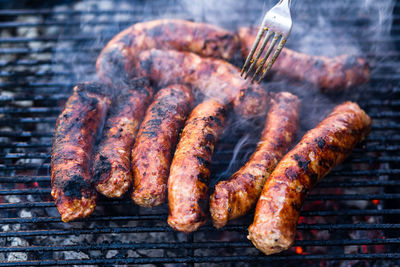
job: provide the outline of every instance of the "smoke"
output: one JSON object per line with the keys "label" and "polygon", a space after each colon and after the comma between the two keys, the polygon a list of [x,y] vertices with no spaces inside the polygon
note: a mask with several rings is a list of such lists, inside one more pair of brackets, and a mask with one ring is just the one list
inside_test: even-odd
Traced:
{"label": "smoke", "polygon": [[[240,26],[258,26],[266,12],[279,1],[277,0],[260,1],[256,0],[243,1],[229,0],[206,0],[200,1],[184,0],[154,1],[119,1],[117,6],[114,1],[95,1],[85,0],[72,5],[72,9],[83,13],[72,16],[73,21],[79,20],[80,24],[79,28],[67,28],[61,34],[55,49],[61,51],[55,55],[56,71],[70,70],[74,75],[75,81],[97,80],[95,69],[95,61],[101,49],[111,37],[123,29],[136,22],[162,18],[177,18],[210,23],[234,31]],[[372,68],[372,77],[383,68],[384,57],[377,59],[370,55],[382,54],[390,48],[390,33],[393,16],[394,0],[341,0],[331,1],[293,0],[291,5],[293,24],[293,29],[286,46],[294,50],[313,55],[334,57],[343,54],[360,55],[367,58]],[[335,105],[346,100],[357,101],[364,90],[368,90],[368,85],[350,90],[346,93],[330,95],[324,95],[304,84],[290,82],[281,77],[275,77],[262,85],[270,91],[289,91],[297,95],[302,100],[301,119],[301,125],[298,136],[301,137],[305,131],[313,127],[327,115]],[[239,137],[224,170],[215,176],[222,177],[229,173],[234,172],[248,155],[239,152],[251,144],[256,143],[255,134],[248,135],[245,131],[260,133],[264,124],[254,124],[249,123],[234,123],[234,127],[229,130],[229,134],[245,133]],[[71,41],[64,41],[62,36],[71,36],[90,37],[88,41],[75,42]],[[54,19],[65,23],[71,22],[71,16],[65,15],[57,15]],[[55,10],[69,10],[71,6],[58,6]],[[72,50],[67,59],[64,50]],[[59,77],[54,77],[55,82],[60,82]]]}

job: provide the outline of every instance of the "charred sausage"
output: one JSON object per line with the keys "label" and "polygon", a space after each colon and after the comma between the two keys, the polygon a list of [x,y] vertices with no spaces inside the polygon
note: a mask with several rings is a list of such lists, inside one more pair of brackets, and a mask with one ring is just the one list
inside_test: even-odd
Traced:
{"label": "charred sausage", "polygon": [[354,147],[369,133],[371,121],[369,117],[357,104],[350,102],[345,102],[334,109],[332,113],[313,129],[307,132],[301,140],[279,163],[264,186],[262,193],[257,203],[254,220],[250,226],[248,237],[258,249],[268,255],[288,249],[293,244],[300,211],[305,198],[316,183],[334,167],[342,162],[351,152]]}
{"label": "charred sausage", "polygon": [[107,118],[100,142],[96,150],[93,168],[92,182],[95,186],[98,192],[110,198],[121,197],[130,187],[132,183],[132,175],[130,163],[131,155],[131,151],[136,135],[140,123],[153,94],[152,89],[147,78],[136,78],[126,87],[120,89],[116,98],[113,102]]}
{"label": "charred sausage", "polygon": [[136,77],[133,66],[136,56],[141,52],[152,48],[182,51],[189,51],[197,54],[203,57],[221,58],[227,60],[232,59],[239,46],[239,41],[237,37],[234,33],[209,24],[191,22],[182,20],[170,19],[165,19],[139,23],[135,24],[116,35],[106,46],[102,51],[97,60],[96,66],[98,74],[102,81],[109,85],[114,85],[119,81],[123,81],[129,76]]}
{"label": "charred sausage", "polygon": [[227,112],[227,106],[215,100],[208,100],[198,105],[191,113],[185,125],[172,162],[168,182],[169,215],[168,220],[169,225],[176,230],[188,233],[196,230],[206,223],[208,215],[208,185],[210,174],[210,170],[211,160],[215,145],[221,134],[225,123]]}
{"label": "charred sausage", "polygon": [[[103,82],[114,87],[119,87],[132,77],[139,77],[144,76],[142,69],[148,69],[149,65],[158,67],[164,76],[170,75],[170,83],[158,83],[159,87],[164,87],[170,84],[181,83],[181,80],[186,80],[189,85],[195,87],[205,95],[220,92],[218,96],[226,101],[234,102],[234,110],[244,116],[258,115],[264,111],[266,97],[263,89],[258,85],[252,85],[247,81],[240,78],[238,69],[225,61],[233,58],[235,52],[239,50],[239,39],[234,33],[214,26],[202,23],[195,23],[187,21],[169,19],[171,20],[158,20],[136,24],[116,35],[105,47],[98,58],[96,64],[98,75]],[[150,53],[158,63],[163,59],[171,70],[163,65],[151,64],[151,57],[144,62],[137,56],[152,48],[168,50],[166,57],[161,51]],[[182,61],[185,56],[187,65],[179,65],[175,63]],[[196,69],[200,63],[202,69]],[[220,85],[224,85],[225,89],[220,89]],[[176,51],[187,51],[181,54]],[[190,55],[189,51],[198,55]],[[157,83],[157,79],[152,81]],[[215,78],[210,79],[211,75]],[[185,78],[187,74],[191,75]]]}
{"label": "charred sausage", "polygon": [[[291,78],[294,80],[307,82],[317,87],[326,92],[330,91],[345,90],[352,87],[363,84],[368,82],[370,78],[370,71],[369,66],[364,58],[348,55],[343,55],[331,58],[320,56],[312,56],[285,48],[283,48],[279,56],[275,62],[271,70],[276,75],[280,75]],[[241,44],[242,57],[246,58],[251,48],[256,36],[257,32],[256,28],[245,28],[243,27],[238,30]]]}
{"label": "charred sausage", "polygon": [[132,193],[132,198],[136,204],[146,207],[152,207],[163,203],[166,198],[169,169],[173,153],[178,140],[178,136],[190,111],[193,104],[193,96],[191,90],[187,87],[183,85],[171,85],[159,91],[156,95],[152,103],[147,110],[146,114],[140,128],[132,153],[132,166],[134,181],[134,190]]}
{"label": "charred sausage", "polygon": [[210,98],[214,98],[223,103],[232,103],[236,113],[244,117],[258,116],[264,114],[267,106],[268,97],[266,92],[259,84],[251,84],[250,81],[242,79],[238,68],[223,60],[211,58],[203,58],[195,54],[187,52],[181,52],[170,50],[159,50],[154,49],[140,53],[136,68],[139,76],[146,76],[150,78],[153,83],[160,87],[175,83],[182,83],[190,85],[195,91],[195,94]]}
{"label": "charred sausage", "polygon": [[262,133],[260,141],[255,151],[247,163],[228,180],[219,182],[215,187],[215,191],[210,198],[210,211],[213,225],[218,228],[225,226],[228,220],[234,219],[244,215],[250,211],[255,205],[261,193],[263,186],[277,164],[286,152],[294,140],[298,125],[300,103],[296,96],[287,92],[283,92],[276,95],[271,101],[270,107],[264,129]]}
{"label": "charred sausage", "polygon": [[51,181],[52,189],[51,194],[55,200],[56,205],[63,221],[67,222],[75,219],[89,216],[93,212],[96,205],[97,195],[95,190],[90,183],[90,162],[97,135],[101,129],[108,109],[111,102],[111,94],[106,88],[97,84],[86,83],[82,83],[77,85],[57,120],[53,140],[51,163]]}

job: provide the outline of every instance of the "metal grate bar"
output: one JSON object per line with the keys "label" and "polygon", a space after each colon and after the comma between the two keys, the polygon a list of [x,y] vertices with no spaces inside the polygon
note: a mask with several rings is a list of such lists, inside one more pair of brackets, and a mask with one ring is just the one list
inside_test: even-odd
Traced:
{"label": "metal grate bar", "polygon": [[[86,229],[82,228],[76,229],[54,230],[38,230],[16,231],[0,232],[0,237],[18,237],[39,236],[66,235],[82,235],[87,234],[91,235],[100,234],[135,233],[162,232],[174,232],[174,230],[168,226],[157,226],[143,227],[137,226],[139,227],[108,227],[98,228],[100,227]],[[337,230],[383,230],[387,229],[396,230],[400,229],[400,224],[364,224],[299,224],[297,228],[299,230],[328,230],[332,231]],[[202,226],[198,231],[201,232],[220,232],[224,231],[247,232],[247,226],[235,225],[229,225],[219,229],[217,229],[210,225]]]}

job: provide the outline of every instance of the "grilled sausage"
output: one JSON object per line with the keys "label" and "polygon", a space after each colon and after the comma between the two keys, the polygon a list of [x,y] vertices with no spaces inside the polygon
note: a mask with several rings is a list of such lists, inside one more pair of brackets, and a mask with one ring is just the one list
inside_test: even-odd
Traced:
{"label": "grilled sausage", "polygon": [[354,147],[369,133],[371,121],[369,117],[357,104],[350,102],[345,102],[334,109],[332,113],[313,129],[307,132],[302,139],[279,163],[264,186],[262,193],[257,203],[254,220],[250,226],[248,237],[258,249],[267,254],[277,253],[287,249],[293,244],[300,210],[306,197],[315,184],[334,167],[342,162],[351,152]]}
{"label": "grilled sausage", "polygon": [[108,89],[97,84],[85,83],[81,83],[75,87],[72,95],[68,100],[62,112],[57,120],[53,140],[51,163],[52,172],[51,175],[51,181],[52,189],[51,193],[55,200],[56,205],[63,221],[67,222],[75,219],[89,216],[93,212],[96,205],[97,195],[95,190],[90,183],[90,164],[93,148],[98,134],[102,127],[108,109],[111,102],[111,95]]}
{"label": "grilled sausage", "polygon": [[120,197],[128,190],[132,183],[132,175],[130,163],[131,151],[139,125],[143,117],[145,110],[151,99],[153,93],[147,78],[136,78],[131,82],[129,86],[120,89],[118,95],[113,103],[108,115],[100,142],[97,148],[93,168],[92,182],[99,193],[111,198]]}
{"label": "grilled sausage", "polygon": [[226,120],[227,110],[227,106],[215,100],[208,100],[198,105],[191,113],[182,133],[171,165],[168,186],[169,213],[168,222],[170,226],[176,230],[188,233],[196,230],[207,222],[208,213],[208,186],[210,171],[211,160],[215,145],[221,134]]}
{"label": "grilled sausage", "polygon": [[232,59],[234,54],[239,48],[239,41],[237,37],[234,33],[209,24],[189,22],[189,21],[170,19],[165,19],[139,23],[135,24],[116,35],[106,46],[102,51],[97,60],[96,66],[98,74],[102,81],[109,85],[116,85],[117,82],[126,80],[129,76],[136,77],[133,67],[136,55],[141,52],[152,48],[183,51],[189,51],[205,57],[221,58],[227,60]]}
{"label": "grilled sausage", "polygon": [[172,157],[178,138],[179,133],[183,126],[193,104],[193,96],[191,90],[187,87],[183,85],[172,85],[159,91],[156,95],[153,102],[149,107],[140,128],[136,142],[132,151],[132,166],[134,181],[134,190],[132,193],[132,198],[136,204],[146,207],[152,207],[163,203],[166,198],[169,169]]}
{"label": "grilled sausage", "polygon": [[294,139],[296,134],[298,123],[300,102],[297,97],[287,92],[283,92],[276,95],[271,101],[270,108],[261,139],[255,151],[247,163],[228,180],[219,182],[215,187],[215,191],[210,198],[210,211],[213,225],[218,228],[225,226],[228,220],[234,219],[244,215],[250,211],[255,205],[261,193],[263,186],[279,161],[287,151]]}
{"label": "grilled sausage", "polygon": [[267,106],[268,97],[266,91],[259,85],[250,83],[250,81],[242,79],[239,74],[239,69],[223,60],[211,58],[203,58],[195,54],[187,52],[181,52],[170,50],[164,51],[155,49],[142,52],[138,57],[139,59],[136,68],[139,76],[146,76],[150,78],[153,83],[160,87],[175,83],[182,83],[190,85],[196,92],[208,98],[214,98],[223,103],[232,103],[235,111],[242,116],[247,117],[264,114]]}
{"label": "grilled sausage", "polygon": [[[270,71],[276,75],[281,75],[299,81],[305,81],[317,87],[326,92],[330,91],[345,90],[352,87],[363,84],[368,82],[370,78],[370,71],[369,66],[364,58],[348,55],[343,55],[331,58],[320,56],[312,56],[285,48],[283,48],[279,56]],[[241,44],[242,57],[246,58],[251,48],[256,36],[257,32],[256,28],[245,28],[243,27],[238,30]]]}

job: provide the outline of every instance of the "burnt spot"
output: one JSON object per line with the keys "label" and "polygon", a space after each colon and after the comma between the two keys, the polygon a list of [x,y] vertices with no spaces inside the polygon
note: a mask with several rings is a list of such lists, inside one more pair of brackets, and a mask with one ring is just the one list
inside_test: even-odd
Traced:
{"label": "burnt spot", "polygon": [[200,156],[196,156],[196,158],[199,164],[207,168],[210,168],[211,164],[211,163],[202,157]]}
{"label": "burnt spot", "polygon": [[146,72],[146,73],[150,73],[151,68],[152,64],[152,60],[153,61],[151,57],[145,60],[141,61],[140,62],[140,68]]}
{"label": "burnt spot", "polygon": [[205,145],[203,147],[206,152],[210,154],[212,153],[212,150],[209,146]]}
{"label": "burnt spot", "polygon": [[158,137],[157,136],[157,132],[155,131],[143,131],[141,134],[144,136],[146,136],[150,138]]}
{"label": "burnt spot", "polygon": [[198,182],[199,181],[205,184],[206,185],[208,184],[209,180],[208,174],[207,176],[205,173],[201,172],[197,175]]}
{"label": "burnt spot", "polygon": [[222,122],[218,117],[214,116],[209,116],[209,120],[212,121],[214,121],[217,125],[221,127],[223,126]]}
{"label": "burnt spot", "polygon": [[293,181],[297,179],[299,174],[294,168],[293,168],[290,167],[285,170],[285,176],[291,181]]}
{"label": "burnt spot", "polygon": [[215,140],[215,139],[214,135],[210,134],[208,134],[205,136],[205,140],[208,142],[209,142],[213,143]]}
{"label": "burnt spot", "polygon": [[308,166],[311,161],[309,160],[307,160],[297,154],[296,153],[293,157],[297,162],[298,166],[302,169],[307,172],[308,170]]}
{"label": "burnt spot", "polygon": [[292,202],[291,205],[297,212],[301,212],[300,211],[302,207],[302,205],[298,203],[294,202]]}
{"label": "burnt spot", "polygon": [[146,31],[146,35],[151,38],[152,37],[158,37],[163,35],[165,28],[164,30],[165,25],[161,24],[156,26],[155,26],[151,28]]}
{"label": "burnt spot", "polygon": [[322,60],[318,59],[317,59],[314,64],[314,67],[319,70],[321,70],[324,66],[324,62]]}
{"label": "burnt spot", "polygon": [[147,120],[146,127],[156,128],[155,127],[161,126],[159,125],[163,122],[162,121],[161,119],[153,119],[148,121]]}
{"label": "burnt spot", "polygon": [[139,90],[145,87],[146,87],[150,86],[150,82],[148,78],[146,77],[138,77],[140,78],[135,78],[130,81],[130,83],[134,90]]}
{"label": "burnt spot", "polygon": [[226,117],[228,113],[227,108],[223,107],[219,107],[221,108],[218,108],[217,113],[223,115],[221,116]]}
{"label": "burnt spot", "polygon": [[78,175],[73,175],[69,180],[58,182],[59,183],[56,182],[55,186],[59,188],[63,192],[65,196],[72,198],[81,198],[82,196],[82,192],[87,191],[91,191],[92,189],[89,183],[86,182],[82,176]]}
{"label": "burnt spot", "polygon": [[96,161],[93,172],[93,183],[96,184],[103,182],[105,180],[104,178],[108,177],[110,172],[111,172],[111,164],[107,157],[100,155],[99,160]]}
{"label": "burnt spot", "polygon": [[319,138],[315,140],[315,141],[320,149],[323,150],[325,146],[326,142],[322,137],[319,137]]}

